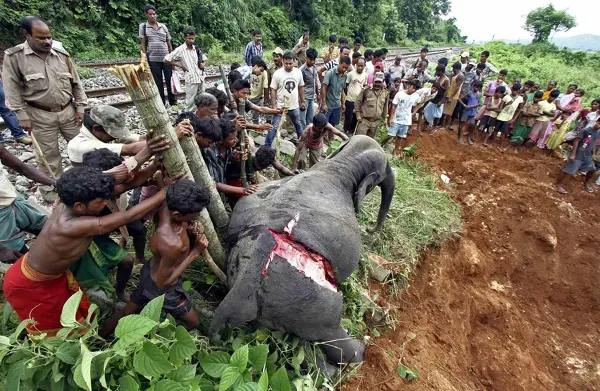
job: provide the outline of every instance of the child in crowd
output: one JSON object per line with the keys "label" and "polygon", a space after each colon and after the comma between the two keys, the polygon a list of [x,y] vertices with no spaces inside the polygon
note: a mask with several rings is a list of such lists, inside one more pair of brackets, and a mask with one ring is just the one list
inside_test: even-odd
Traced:
{"label": "child in crowd", "polygon": [[554,115],[556,110],[555,99],[559,96],[560,92],[557,90],[553,90],[548,96],[547,100],[542,100],[540,104],[542,108],[542,115],[538,116],[535,123],[532,128],[528,136],[531,142],[530,144],[528,141],[528,147],[530,148],[537,143],[540,148],[544,148],[543,140],[545,133],[545,131],[551,119]]}
{"label": "child in crowd", "polygon": [[476,111],[482,96],[481,90],[484,82],[476,81],[471,90],[460,104],[464,106],[461,116],[461,125],[458,130],[458,143],[463,144],[462,140],[463,134],[466,134],[468,142],[472,145],[473,141],[471,138],[473,129],[476,123],[475,118]]}
{"label": "child in crowd", "polygon": [[422,135],[422,132],[425,120],[424,115],[424,109],[431,99],[432,100],[436,95],[440,87],[440,83],[434,82],[431,87],[422,88],[416,91],[416,93],[419,97],[419,102],[415,110],[416,115],[418,115],[418,124],[417,129],[419,136]]}
{"label": "child in crowd", "polygon": [[[503,149],[503,145],[510,131],[511,125],[514,125],[513,118],[515,117],[515,113],[521,109],[523,104],[523,99],[520,94],[521,84],[518,83],[514,83],[511,89],[511,93],[504,96],[503,100],[502,111],[497,115],[495,129],[497,133],[495,137],[499,139],[499,148],[504,151],[508,149],[508,145]],[[495,141],[494,135],[492,135],[492,146]]]}
{"label": "child in crowd", "polygon": [[568,112],[564,111],[560,115],[560,117],[554,120],[552,125],[553,129],[550,135],[545,143],[546,148],[549,155],[556,149],[565,141],[570,121],[568,120],[570,115]]}
{"label": "child in crowd", "polygon": [[415,93],[420,87],[420,82],[417,80],[409,80],[406,84],[406,90],[398,92],[394,99],[392,107],[392,114],[387,136],[383,139],[382,144],[383,146],[393,138],[395,138],[395,147],[393,153],[394,156],[399,156],[401,151],[402,141],[406,138],[409,128],[412,124],[412,118],[415,113],[414,107],[419,103],[419,96]]}
{"label": "child in crowd", "polygon": [[[504,94],[506,90],[504,86],[500,86],[494,89],[494,95],[488,98],[488,102],[486,106],[486,110],[480,122],[479,130],[485,134],[485,140],[483,145],[487,148],[487,142],[490,134],[494,129],[498,115],[502,110],[503,100]],[[480,137],[476,137],[474,145],[478,139]]]}
{"label": "child in crowd", "polygon": [[587,192],[592,193],[593,189],[590,183],[593,177],[595,170],[595,165],[592,156],[594,146],[598,138],[600,126],[600,122],[596,122],[593,126],[589,126],[581,130],[577,136],[573,144],[573,151],[568,160],[565,166],[557,178],[556,187],[557,192],[564,194],[568,192],[564,189],[563,184],[567,174],[571,175],[575,175],[579,173],[585,173],[584,188]]}
{"label": "child in crowd", "polygon": [[522,110],[516,125],[512,131],[510,141],[515,147],[515,153],[518,152],[519,148],[525,144],[532,127],[535,123],[538,117],[542,115],[542,108],[540,104],[543,95],[543,91],[536,91],[533,96],[533,100],[526,103]]}
{"label": "child in crowd", "polygon": [[[328,122],[326,117],[322,112],[313,117],[313,123],[307,126],[300,138],[297,147],[294,157],[292,168],[293,173],[299,173],[299,163],[303,169],[311,167],[319,162],[322,158],[322,152],[324,144],[324,138],[330,135],[336,135],[344,140],[348,140],[348,137]],[[308,167],[305,163],[307,152],[308,154]]]}

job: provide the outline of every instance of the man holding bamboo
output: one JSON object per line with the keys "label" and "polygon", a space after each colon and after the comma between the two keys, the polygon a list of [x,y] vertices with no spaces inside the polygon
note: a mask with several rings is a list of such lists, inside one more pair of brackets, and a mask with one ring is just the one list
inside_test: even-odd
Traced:
{"label": "man holding bamboo", "polygon": [[[74,65],[68,53],[52,46],[52,36],[47,25],[39,17],[27,16],[20,21],[25,32],[26,42],[6,50],[2,78],[4,85],[7,106],[16,113],[20,126],[32,135],[35,148],[37,167],[49,177],[58,177],[63,173],[62,158],[59,150],[58,135],[59,131],[68,142],[78,135],[83,118],[84,107],[87,103],[87,98]],[[54,202],[57,194],[52,187],[40,186],[40,190],[46,202]]]}

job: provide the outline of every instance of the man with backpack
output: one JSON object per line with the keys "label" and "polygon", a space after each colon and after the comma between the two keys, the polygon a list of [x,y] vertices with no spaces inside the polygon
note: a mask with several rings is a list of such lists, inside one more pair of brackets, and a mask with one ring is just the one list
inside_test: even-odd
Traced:
{"label": "man with backpack", "polygon": [[165,56],[173,51],[170,32],[165,24],[157,22],[157,17],[156,8],[151,5],[145,5],[144,11],[148,21],[139,25],[139,37],[141,40],[141,46],[142,56],[146,55],[149,66],[159,92],[162,101],[165,103],[163,76],[166,83],[169,105],[177,105],[177,101],[171,87],[172,70],[170,66],[164,62]]}
{"label": "man with backpack", "polygon": [[190,27],[186,27],[183,31],[185,42],[170,53],[164,59],[164,63],[171,66],[179,66],[185,73],[185,84],[186,96],[185,111],[193,111],[196,106],[193,100],[197,94],[204,92],[204,62],[203,55],[200,49],[194,45],[196,35],[194,30]]}

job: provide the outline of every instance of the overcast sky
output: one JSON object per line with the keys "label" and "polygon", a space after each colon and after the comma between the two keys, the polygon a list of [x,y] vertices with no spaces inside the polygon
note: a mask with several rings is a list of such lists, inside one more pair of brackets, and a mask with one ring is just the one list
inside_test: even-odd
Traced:
{"label": "overcast sky", "polygon": [[[524,40],[531,40],[531,35],[526,31],[522,29],[527,15],[533,9],[546,6],[551,1],[545,0],[505,0],[494,3],[465,0],[451,0],[452,9],[449,16],[457,18],[457,24],[462,34],[468,36],[467,42],[478,41],[490,41],[495,34],[495,39]],[[558,32],[555,36],[572,36],[582,34],[600,34],[598,27],[600,4],[592,0],[572,0],[561,2],[553,1],[554,7],[558,9],[565,9],[576,18],[577,26],[567,32]]]}

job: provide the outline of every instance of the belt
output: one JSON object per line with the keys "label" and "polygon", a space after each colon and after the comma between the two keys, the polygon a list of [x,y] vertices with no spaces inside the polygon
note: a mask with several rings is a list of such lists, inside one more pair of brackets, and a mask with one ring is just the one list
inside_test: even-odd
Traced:
{"label": "belt", "polygon": [[62,111],[68,107],[71,103],[71,102],[68,103],[62,106],[53,107],[49,107],[37,104],[37,103],[26,101],[26,103],[30,106],[44,111],[57,113]]}

